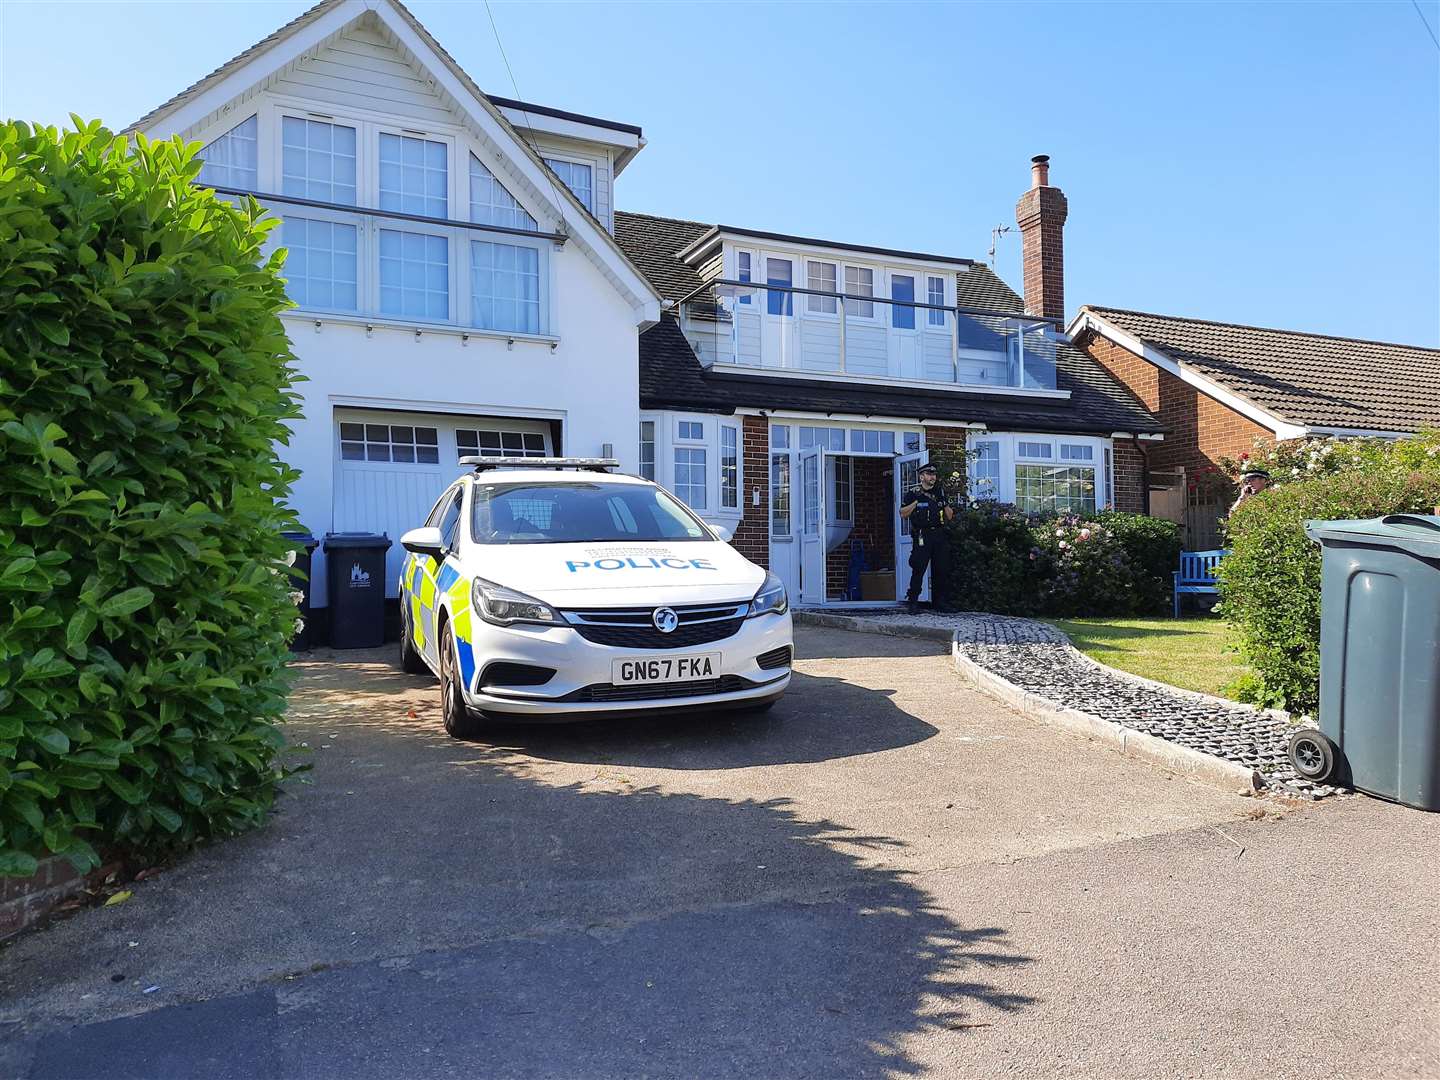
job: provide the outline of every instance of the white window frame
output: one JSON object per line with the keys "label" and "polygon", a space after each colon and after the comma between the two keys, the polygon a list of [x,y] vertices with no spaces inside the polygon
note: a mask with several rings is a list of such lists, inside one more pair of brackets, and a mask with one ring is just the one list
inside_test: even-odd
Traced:
{"label": "white window frame", "polygon": [[[350,320],[423,328],[443,327],[487,337],[555,341],[560,307],[552,255],[553,243],[546,237],[503,232],[487,232],[463,227],[469,220],[469,156],[473,155],[508,190],[513,190],[482,148],[461,129],[428,124],[422,131],[399,117],[378,116],[282,95],[268,96],[252,115],[257,119],[257,193],[282,194],[280,180],[283,157],[283,117],[293,117],[357,129],[356,212],[325,210],[276,202],[271,209],[282,221],[289,210],[296,216],[357,225],[358,305],[355,311],[315,307],[296,307],[294,314],[318,313]],[[477,328],[472,317],[469,240],[476,239],[535,248],[539,253],[540,333]],[[449,251],[449,319],[441,320],[382,314],[379,307],[379,232],[382,228],[403,232],[421,232],[447,236]],[[379,216],[379,135],[385,133],[447,144],[447,220],[458,223],[453,227]],[[196,140],[208,144],[250,118],[242,114],[239,120],[226,116],[196,133]],[[544,229],[549,215],[542,215],[517,196],[517,203]],[[282,229],[272,233],[266,251],[282,245]]]}
{"label": "white window frame", "polygon": [[[410,129],[386,123],[377,123],[372,125],[373,130],[366,142],[368,156],[365,160],[373,172],[372,202],[368,204],[379,210],[380,189],[380,146],[381,136],[388,135],[400,138],[444,144],[446,154],[446,213],[442,215],[425,214],[421,216],[443,217],[447,220],[467,220],[469,212],[468,190],[464,201],[465,217],[459,217],[456,157],[457,153],[457,141],[453,136]],[[465,162],[464,175],[468,185],[469,169],[468,158]],[[412,213],[416,211],[400,210],[393,212]]]}
{"label": "white window frame", "polygon": [[[254,149],[255,157],[254,167],[255,181],[252,190],[259,190],[263,156],[261,148],[263,124],[259,112],[255,111],[235,122],[230,122],[220,131],[205,141],[200,156],[204,160],[203,149],[208,148],[220,140],[231,136],[243,126],[254,121],[255,127]],[[212,178],[207,178],[202,175],[210,163],[206,163],[197,179],[200,184],[210,186],[220,186],[244,189],[245,185],[226,182],[219,184]],[[237,166],[216,164],[215,168],[234,172]]]}
{"label": "white window frame", "polygon": [[[717,511],[722,512],[741,512],[743,493],[740,476],[742,451],[742,431],[739,424],[722,422],[718,425],[717,440]],[[727,504],[725,475],[726,469],[726,432],[733,434],[734,448],[734,465],[733,502]]]}
{"label": "white window frame", "polygon": [[[638,473],[642,478],[655,482],[657,477],[657,421],[650,417],[642,417],[639,422],[638,441]],[[647,445],[649,450],[649,458],[647,463],[646,454]],[[646,467],[648,463],[648,475]]]}
{"label": "white window frame", "polygon": [[[925,303],[948,305],[952,278],[925,270],[922,274],[925,284]],[[949,326],[949,317],[946,311],[929,308],[924,310],[924,318],[921,324],[923,329],[933,332],[944,332]],[[940,284],[940,296],[938,300],[933,295],[931,285],[938,280]],[[939,321],[933,321],[938,317]]]}
{"label": "white window frame", "polygon": [[[850,274],[852,270],[870,275],[870,290],[869,299],[846,299],[845,304],[846,320],[870,323],[879,323],[879,308],[886,305],[881,303],[882,299],[877,290],[884,285],[885,275],[882,268],[855,262],[843,262],[843,286],[841,291],[848,296],[862,297],[866,294],[858,292],[858,285],[853,289],[850,283]],[[859,311],[859,305],[869,303],[871,309],[868,315]]]}
{"label": "white window frame", "polygon": [[[361,120],[350,116],[313,114],[309,110],[286,107],[276,107],[267,111],[272,118],[270,137],[272,148],[271,164],[273,169],[273,184],[267,187],[262,181],[261,187],[276,194],[302,198],[316,198],[308,191],[298,195],[284,191],[284,120],[291,119],[336,127],[350,128],[355,131],[356,149],[355,200],[353,204],[335,198],[321,199],[317,201],[361,207],[378,205],[366,201],[367,181],[367,125]],[[257,155],[261,154],[259,144],[266,142],[263,131],[257,133]],[[260,175],[265,175],[262,156]],[[264,127],[263,118],[260,127]]]}
{"label": "white window frame", "polygon": [[[830,320],[839,320],[839,301],[837,296],[824,296],[806,293],[804,297],[804,314],[808,317],[815,317]],[[805,258],[804,262],[805,272],[805,288],[814,289],[818,287],[812,279],[811,267],[828,267],[830,279],[829,291],[837,293],[841,272],[839,263],[822,259]]]}
{"label": "white window frame", "polygon": [[[704,449],[706,453],[705,478],[706,504],[704,508],[692,508],[702,519],[713,522],[722,521],[733,528],[743,516],[746,504],[745,433],[741,417],[710,413],[684,413],[664,411],[648,411],[640,413],[640,424],[653,422],[655,435],[655,482],[679,498],[675,488],[675,450],[685,448]],[[736,438],[736,506],[723,506],[721,476],[722,451],[721,428],[734,427]],[[681,437],[681,423],[704,425],[701,437]]]}
{"label": "white window frame", "polygon": [[[601,171],[601,160],[587,155],[553,151],[547,148],[539,150],[540,157],[548,164],[551,160],[567,164],[584,166],[590,169],[591,183],[590,204],[584,208],[598,219],[600,215],[596,205],[599,185],[598,181]],[[584,207],[584,201],[565,183],[566,187]]]}
{"label": "white window frame", "polygon": [[[1093,468],[1095,475],[1097,511],[1114,507],[1113,454],[1113,440],[1092,435],[1015,432],[972,432],[967,439],[967,447],[972,448],[982,442],[993,442],[999,444],[1000,456],[998,487],[995,497],[1002,502],[1014,504],[1017,498],[1016,467],[1025,464],[1065,467]],[[1085,445],[1094,448],[1091,460],[1061,459],[1062,444]],[[1019,449],[1021,443],[1038,443],[1046,445],[1050,451],[1051,457],[1020,456]]]}
{"label": "white window frame", "polygon": [[[747,282],[753,284],[755,280],[755,267],[759,259],[758,253],[750,249],[735,249],[735,269],[734,280]],[[750,292],[744,292],[738,298],[738,303],[749,306],[754,306],[754,294]],[[741,256],[748,260],[748,266],[741,267]]]}

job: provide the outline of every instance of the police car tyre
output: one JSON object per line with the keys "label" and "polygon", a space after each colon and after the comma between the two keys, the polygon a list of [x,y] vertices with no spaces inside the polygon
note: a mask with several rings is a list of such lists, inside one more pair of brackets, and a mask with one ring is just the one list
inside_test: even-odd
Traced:
{"label": "police car tyre", "polygon": [[423,675],[431,673],[429,667],[414,647],[413,629],[402,598],[401,625],[401,634],[399,646],[400,664],[403,671],[408,674]]}
{"label": "police car tyre", "polygon": [[470,713],[464,701],[458,670],[453,632],[448,622],[441,631],[439,646],[441,703],[442,719],[447,734],[456,739],[473,739],[480,736],[485,726],[483,719]]}

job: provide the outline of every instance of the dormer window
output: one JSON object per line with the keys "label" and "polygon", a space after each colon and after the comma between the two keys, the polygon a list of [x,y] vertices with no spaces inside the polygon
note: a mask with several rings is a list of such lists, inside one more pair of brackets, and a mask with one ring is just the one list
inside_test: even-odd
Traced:
{"label": "dormer window", "polygon": [[588,211],[594,214],[594,170],[591,165],[574,161],[547,157],[543,159]]}

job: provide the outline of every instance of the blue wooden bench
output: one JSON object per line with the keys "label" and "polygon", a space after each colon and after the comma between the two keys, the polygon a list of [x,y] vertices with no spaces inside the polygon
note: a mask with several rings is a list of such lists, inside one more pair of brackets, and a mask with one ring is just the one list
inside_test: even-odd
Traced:
{"label": "blue wooden bench", "polygon": [[1229,554],[1228,550],[1216,549],[1207,551],[1182,552],[1180,556],[1180,569],[1174,572],[1174,617],[1179,618],[1181,613],[1181,594],[1202,594],[1219,595],[1214,573],[1223,558]]}

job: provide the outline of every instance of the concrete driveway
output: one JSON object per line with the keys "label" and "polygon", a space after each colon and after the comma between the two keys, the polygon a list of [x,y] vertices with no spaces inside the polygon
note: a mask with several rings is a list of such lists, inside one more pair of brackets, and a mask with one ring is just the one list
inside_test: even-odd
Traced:
{"label": "concrete driveway", "polygon": [[1355,797],[1294,810],[1187,782],[1022,719],[960,685],[937,644],[802,628],[795,686],[773,713],[502,731],[492,745],[455,743],[440,732],[434,685],[398,673],[387,650],[300,662],[290,738],[308,743],[315,769],[262,832],[214,847],[139,885],[128,904],[83,913],[0,952],[0,1077],[804,1077],[919,1076],[1272,1077],[1440,1075],[1440,903],[1440,818]]}

